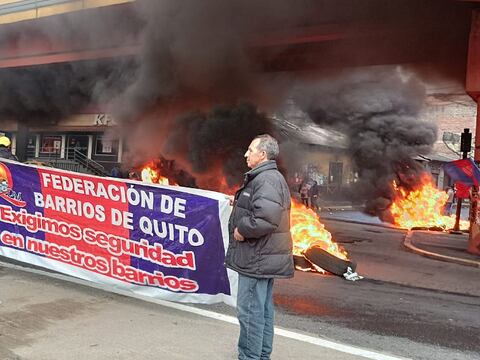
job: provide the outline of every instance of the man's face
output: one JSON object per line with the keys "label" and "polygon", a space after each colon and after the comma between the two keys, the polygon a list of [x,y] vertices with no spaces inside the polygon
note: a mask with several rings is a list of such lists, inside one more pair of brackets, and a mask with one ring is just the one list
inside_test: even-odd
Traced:
{"label": "man's face", "polygon": [[251,143],[248,148],[248,149],[244,155],[246,159],[247,165],[250,169],[252,169],[264,161],[268,159],[267,158],[265,151],[261,151],[257,150],[257,146],[260,141],[260,139],[256,139],[251,142]]}

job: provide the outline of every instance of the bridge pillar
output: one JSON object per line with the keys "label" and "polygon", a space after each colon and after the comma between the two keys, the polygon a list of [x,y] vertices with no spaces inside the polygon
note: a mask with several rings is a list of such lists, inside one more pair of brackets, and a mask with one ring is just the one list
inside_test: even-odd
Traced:
{"label": "bridge pillar", "polygon": [[[466,89],[469,94],[477,103],[477,117],[475,135],[475,145],[474,158],[477,163],[480,163],[480,10],[473,11],[471,30],[469,42]],[[479,187],[475,185],[472,189],[471,203],[470,220],[471,223],[468,246],[468,252],[480,255],[480,200]]]}
{"label": "bridge pillar", "polygon": [[19,122],[17,126],[16,141],[16,155],[19,161],[23,162],[27,160],[27,145],[28,131],[28,127],[24,124],[20,122]]}

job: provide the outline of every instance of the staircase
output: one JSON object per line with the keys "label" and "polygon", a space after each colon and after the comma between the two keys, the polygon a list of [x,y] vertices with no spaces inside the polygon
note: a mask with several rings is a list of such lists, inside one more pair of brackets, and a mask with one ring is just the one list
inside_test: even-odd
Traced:
{"label": "staircase", "polygon": [[94,175],[101,176],[106,176],[107,172],[103,166],[97,162],[89,158],[84,154],[80,151],[76,149],[69,149],[67,159],[58,158],[58,154],[53,154],[49,156],[44,156],[36,158],[29,157],[29,161],[37,161],[59,169],[81,173]]}

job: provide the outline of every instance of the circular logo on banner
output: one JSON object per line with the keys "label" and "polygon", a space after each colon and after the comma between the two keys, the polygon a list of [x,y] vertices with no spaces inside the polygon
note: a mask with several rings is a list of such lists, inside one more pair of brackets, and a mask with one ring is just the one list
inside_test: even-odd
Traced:
{"label": "circular logo on banner", "polygon": [[16,206],[21,207],[26,206],[26,202],[22,200],[22,193],[13,191],[13,179],[10,170],[6,164],[0,162],[0,198],[4,199],[9,203]]}
{"label": "circular logo on banner", "polygon": [[13,183],[10,170],[8,168],[5,164],[1,163],[0,164],[0,193],[4,194],[4,193],[8,192],[8,189],[13,187],[8,185]]}

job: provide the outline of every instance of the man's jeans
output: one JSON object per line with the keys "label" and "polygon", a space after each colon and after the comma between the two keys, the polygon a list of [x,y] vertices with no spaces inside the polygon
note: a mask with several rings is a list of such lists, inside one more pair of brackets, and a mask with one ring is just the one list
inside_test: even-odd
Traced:
{"label": "man's jeans", "polygon": [[240,334],[238,344],[239,360],[268,360],[272,351],[274,330],[273,280],[274,279],[258,279],[249,277],[239,274],[238,288],[237,307],[238,318],[240,325]]}
{"label": "man's jeans", "polygon": [[452,213],[453,203],[447,202],[445,206],[445,214],[446,216],[450,216]]}

